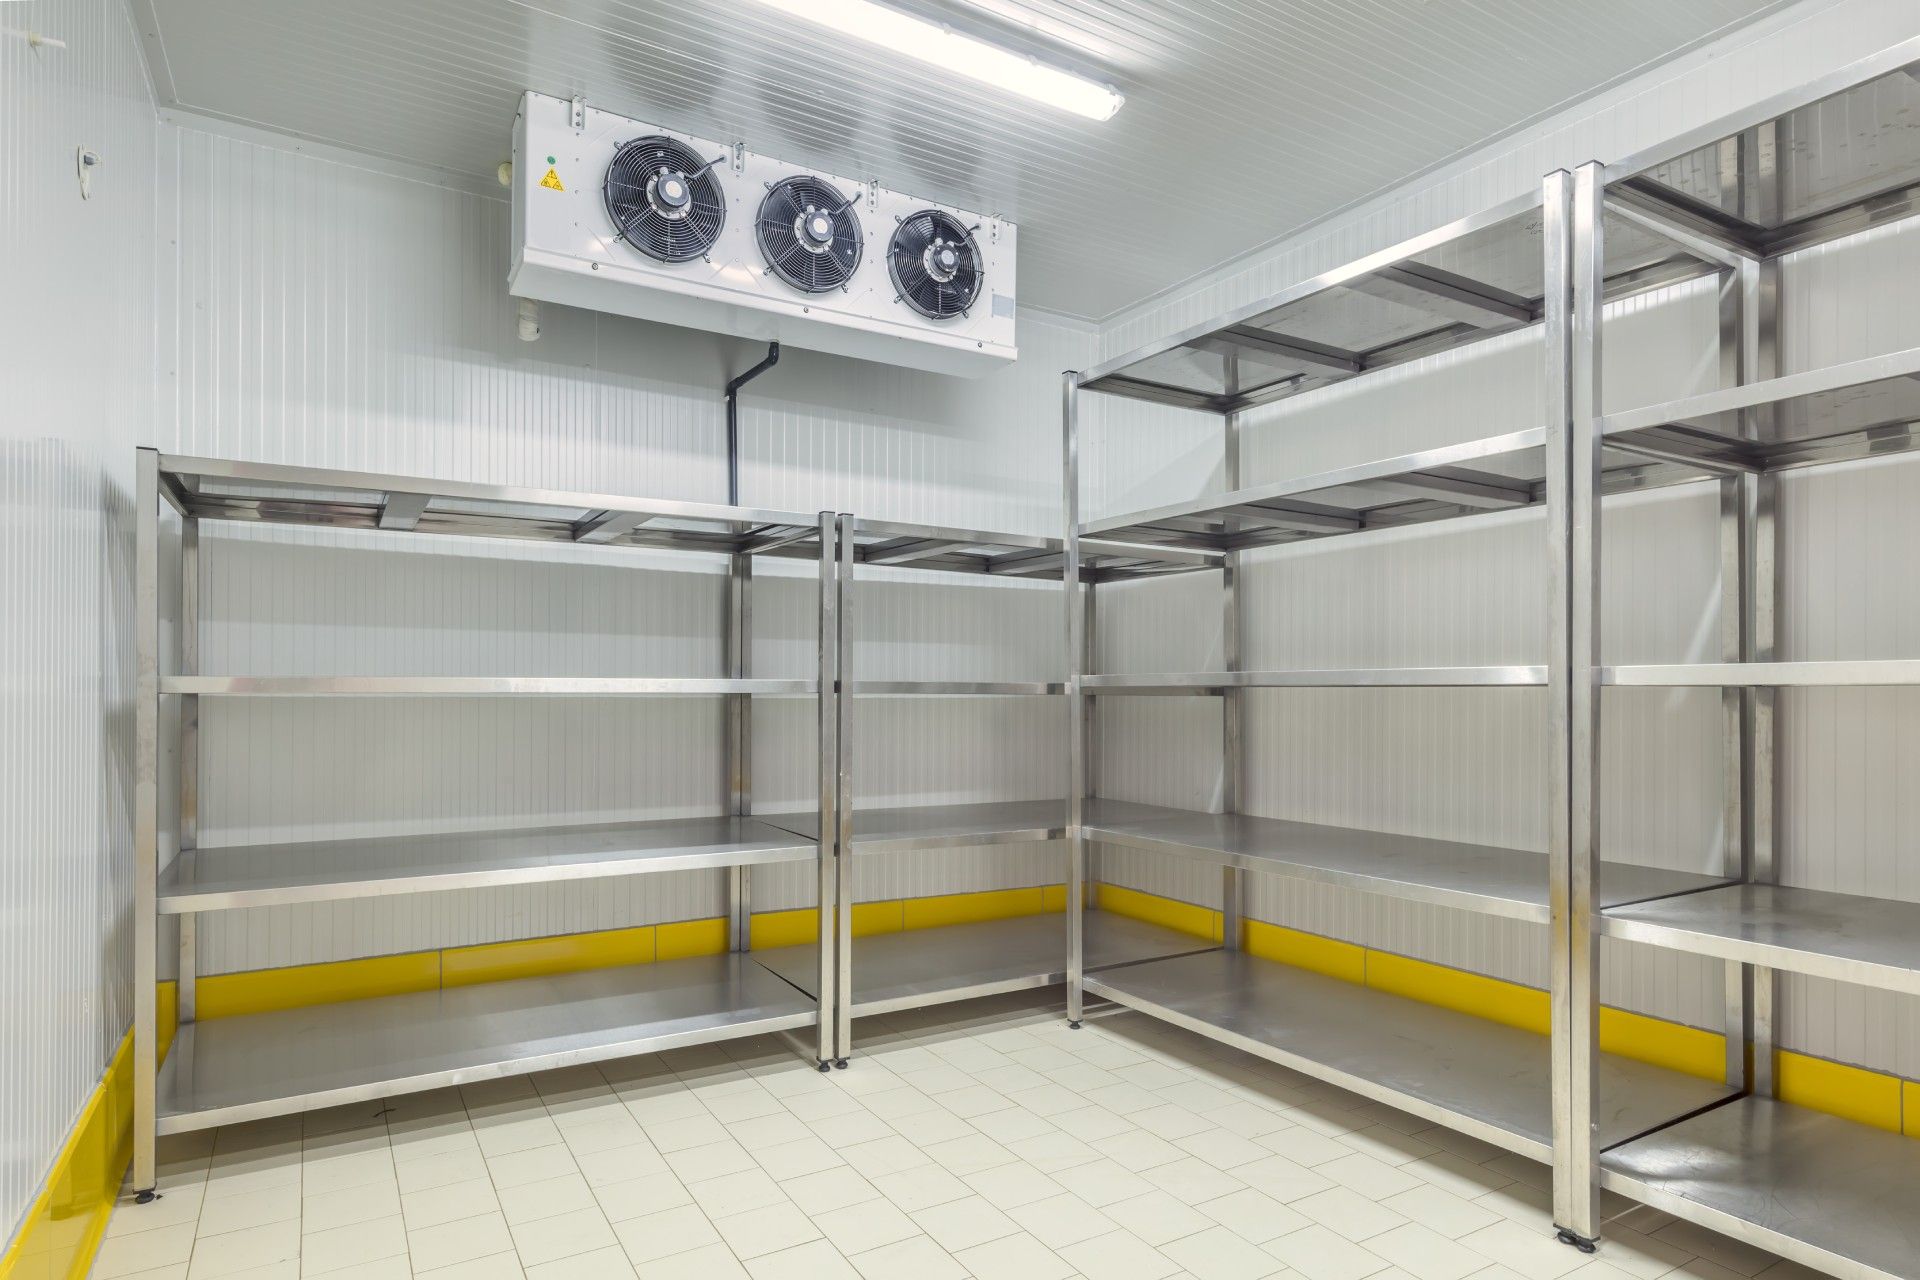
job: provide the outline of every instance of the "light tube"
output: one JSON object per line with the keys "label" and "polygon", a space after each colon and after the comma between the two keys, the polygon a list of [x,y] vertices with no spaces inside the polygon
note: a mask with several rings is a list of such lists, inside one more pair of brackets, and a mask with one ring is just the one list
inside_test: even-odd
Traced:
{"label": "light tube", "polygon": [[763,5],[925,63],[1099,122],[1111,118],[1126,100],[1118,90],[871,0],[758,0]]}

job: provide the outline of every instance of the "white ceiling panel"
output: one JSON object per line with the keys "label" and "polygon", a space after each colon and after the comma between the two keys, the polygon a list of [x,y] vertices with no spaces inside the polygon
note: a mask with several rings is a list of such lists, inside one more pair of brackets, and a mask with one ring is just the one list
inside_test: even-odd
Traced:
{"label": "white ceiling panel", "polygon": [[763,152],[1019,222],[1023,302],[1097,319],[1375,193],[1634,71],[1780,6],[1780,0],[1221,0],[901,0],[902,6],[1116,84],[1128,100],[1111,122],[1091,123],[839,37],[748,0],[135,0],[162,98],[182,109],[435,168],[486,176],[507,155],[514,104],[521,89],[584,94],[597,106],[701,135],[741,139]]}

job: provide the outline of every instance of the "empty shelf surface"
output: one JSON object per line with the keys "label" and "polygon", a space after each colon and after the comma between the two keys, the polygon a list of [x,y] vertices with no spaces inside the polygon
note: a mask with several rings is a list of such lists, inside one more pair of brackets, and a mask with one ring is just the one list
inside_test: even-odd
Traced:
{"label": "empty shelf surface", "polygon": [[1618,686],[1670,687],[1852,687],[1920,684],[1920,659],[1845,659],[1839,660],[1779,662],[1623,665],[1599,668],[1601,683]]}
{"label": "empty shelf surface", "polygon": [[1741,884],[1608,910],[1600,923],[1605,935],[1701,954],[1920,995],[1920,903],[1761,884]]}
{"label": "empty shelf surface", "polygon": [[405,994],[183,1024],[160,1075],[158,1103],[160,1133],[179,1132],[491,1078],[805,1026],[817,1015],[814,1003],[738,953]]}
{"label": "empty shelf surface", "polygon": [[[854,845],[857,852],[879,852],[1048,840],[1064,836],[1067,813],[1065,800],[1042,800],[855,810],[853,817]],[[763,815],[762,820],[812,840],[818,839],[818,812],[809,812]]]}
{"label": "empty shelf surface", "polygon": [[[1068,943],[1065,916],[1052,913],[855,937],[852,950],[854,1014],[870,1015],[1064,982]],[[1215,948],[1213,941],[1110,913],[1086,912],[1084,958],[1088,970]],[[811,997],[817,986],[817,950],[811,944],[754,953],[754,958]]]}
{"label": "empty shelf surface", "polygon": [[184,852],[161,874],[158,909],[164,913],[229,909],[440,890],[806,860],[817,856],[815,840],[753,819],[718,817],[539,829],[401,836],[206,848]]}
{"label": "empty shelf surface", "polygon": [[1908,1137],[1765,1098],[1747,1096],[1605,1152],[1600,1160],[1604,1185],[1659,1209],[1837,1275],[1856,1277],[1920,1277],[1920,1221],[1913,1208],[1920,1200],[1920,1143]]}
{"label": "empty shelf surface", "polygon": [[[1217,814],[1134,805],[1124,810],[1095,808],[1084,821],[1088,838],[1153,851],[1205,859],[1256,871],[1318,881],[1411,900],[1537,922],[1548,921],[1548,863],[1544,853],[1383,832],[1232,814]],[[1724,877],[1610,862],[1602,864],[1599,882],[1603,905],[1631,902],[1725,883]]]}
{"label": "empty shelf surface", "polygon": [[813,694],[818,683],[804,679],[744,679],[677,677],[343,676],[293,676],[173,675],[160,678],[160,693],[214,696],[294,697],[401,696],[694,696],[736,694]]}
{"label": "empty shelf surface", "polygon": [[1510,686],[1545,686],[1548,669],[1534,665],[1498,666],[1402,667],[1093,675],[1082,677],[1081,686],[1087,694],[1217,694],[1229,689],[1262,688],[1416,688]]}
{"label": "empty shelf surface", "polygon": [[1713,391],[1607,415],[1600,428],[1609,442],[1625,446],[1637,440],[1705,441],[1722,446],[1723,456],[1766,467],[1786,467],[1903,451],[1912,447],[1916,435],[1909,425],[1920,417],[1920,347]]}
{"label": "empty shelf surface", "polygon": [[[1086,978],[1086,990],[1356,1092],[1536,1159],[1550,1158],[1550,1043],[1543,1036],[1236,952],[1213,951],[1114,969]],[[1733,1093],[1723,1085],[1611,1055],[1601,1055],[1598,1124],[1602,1144],[1620,1141]]]}

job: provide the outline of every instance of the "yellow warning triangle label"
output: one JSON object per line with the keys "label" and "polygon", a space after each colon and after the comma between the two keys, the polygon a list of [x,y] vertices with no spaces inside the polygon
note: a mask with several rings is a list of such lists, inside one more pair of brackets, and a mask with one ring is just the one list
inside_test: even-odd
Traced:
{"label": "yellow warning triangle label", "polygon": [[564,192],[565,188],[560,179],[555,168],[550,167],[539,184],[542,187]]}

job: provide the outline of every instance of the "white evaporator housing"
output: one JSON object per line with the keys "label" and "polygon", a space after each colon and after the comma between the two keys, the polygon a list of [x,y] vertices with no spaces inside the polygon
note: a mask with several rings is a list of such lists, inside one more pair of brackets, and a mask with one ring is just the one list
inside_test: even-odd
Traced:
{"label": "white evaporator housing", "polygon": [[524,94],[515,127],[510,292],[515,296],[652,320],[943,373],[976,376],[1015,360],[1015,225],[929,202],[865,183],[810,171],[728,144],[669,131],[571,101],[531,92]]}

